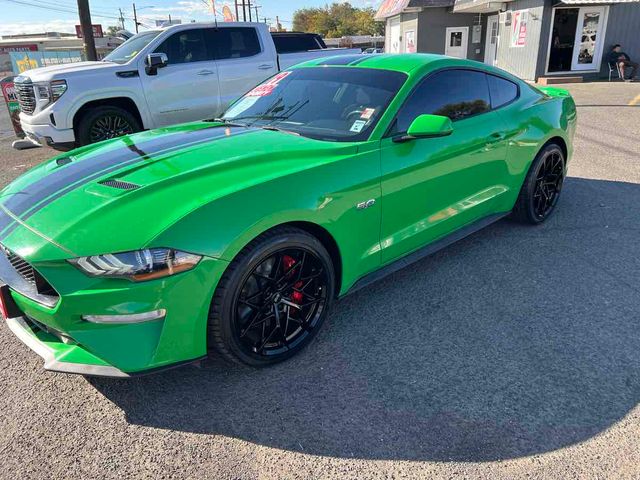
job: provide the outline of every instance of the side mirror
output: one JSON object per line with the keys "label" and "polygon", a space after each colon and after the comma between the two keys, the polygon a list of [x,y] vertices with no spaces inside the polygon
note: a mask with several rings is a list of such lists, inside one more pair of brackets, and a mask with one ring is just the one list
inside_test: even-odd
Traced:
{"label": "side mirror", "polygon": [[147,55],[146,61],[146,65],[145,70],[148,75],[157,75],[157,70],[160,68],[165,68],[168,64],[168,56],[164,53],[152,53]]}
{"label": "side mirror", "polygon": [[394,142],[404,142],[421,138],[430,138],[448,136],[453,132],[453,125],[451,121],[448,117],[437,115],[424,114],[417,117],[411,124],[406,135],[402,135],[394,138]]}

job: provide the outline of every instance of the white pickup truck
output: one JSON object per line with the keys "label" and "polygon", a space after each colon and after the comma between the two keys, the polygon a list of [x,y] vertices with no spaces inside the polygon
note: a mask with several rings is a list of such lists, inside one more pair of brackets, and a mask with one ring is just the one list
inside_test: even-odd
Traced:
{"label": "white pickup truck", "polygon": [[[359,49],[328,49],[317,35],[307,34],[272,35],[264,23],[235,23],[205,24],[191,23],[142,32],[128,40],[101,61],[65,64],[26,71],[14,80],[21,108],[20,119],[22,128],[30,141],[63,150],[142,130],[218,116],[237,98],[272,75],[295,64],[318,57],[359,53]],[[299,50],[292,42],[298,41]]]}

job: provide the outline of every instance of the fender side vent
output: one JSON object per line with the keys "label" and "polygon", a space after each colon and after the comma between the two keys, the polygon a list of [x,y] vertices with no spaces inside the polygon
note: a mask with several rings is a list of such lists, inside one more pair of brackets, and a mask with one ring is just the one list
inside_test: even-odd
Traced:
{"label": "fender side vent", "polygon": [[133,190],[141,187],[139,185],[119,180],[107,180],[99,182],[99,184],[123,190]]}

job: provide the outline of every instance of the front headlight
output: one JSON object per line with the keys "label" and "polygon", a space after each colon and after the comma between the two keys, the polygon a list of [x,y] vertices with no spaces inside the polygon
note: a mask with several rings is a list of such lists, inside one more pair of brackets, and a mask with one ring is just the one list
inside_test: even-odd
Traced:
{"label": "front headlight", "polygon": [[46,105],[53,103],[57,100],[66,92],[67,88],[67,84],[65,80],[56,80],[49,83],[36,84],[38,94],[38,98]]}
{"label": "front headlight", "polygon": [[203,256],[166,248],[153,248],[141,250],[111,254],[98,255],[67,260],[89,276],[115,278],[123,278],[135,281],[145,281],[164,277],[187,271],[195,267]]}

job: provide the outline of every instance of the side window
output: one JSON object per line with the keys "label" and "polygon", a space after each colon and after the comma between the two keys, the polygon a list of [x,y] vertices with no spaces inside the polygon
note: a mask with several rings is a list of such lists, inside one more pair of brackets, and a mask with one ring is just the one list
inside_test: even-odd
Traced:
{"label": "side window", "polygon": [[453,121],[460,120],[470,116],[490,111],[490,98],[486,75],[481,72],[469,70],[446,70],[428,77],[413,93],[403,106],[400,111],[393,129],[393,134],[406,132],[413,120],[423,114],[430,114],[446,116]]}
{"label": "side window", "polygon": [[230,27],[232,28],[221,28],[217,30],[213,30],[213,37],[210,43],[213,45],[216,53],[216,59],[220,60],[241,58],[254,56],[261,52],[261,47],[257,33],[254,28]]}
{"label": "side window", "polygon": [[517,98],[519,94],[518,86],[514,83],[508,80],[492,75],[487,75],[490,91],[492,108],[498,108],[506,104],[511,102]]}
{"label": "side window", "polygon": [[168,57],[169,65],[195,62],[211,60],[214,58],[208,52],[203,29],[193,29],[175,33],[168,38],[159,46],[155,50],[156,53],[165,53]]}

